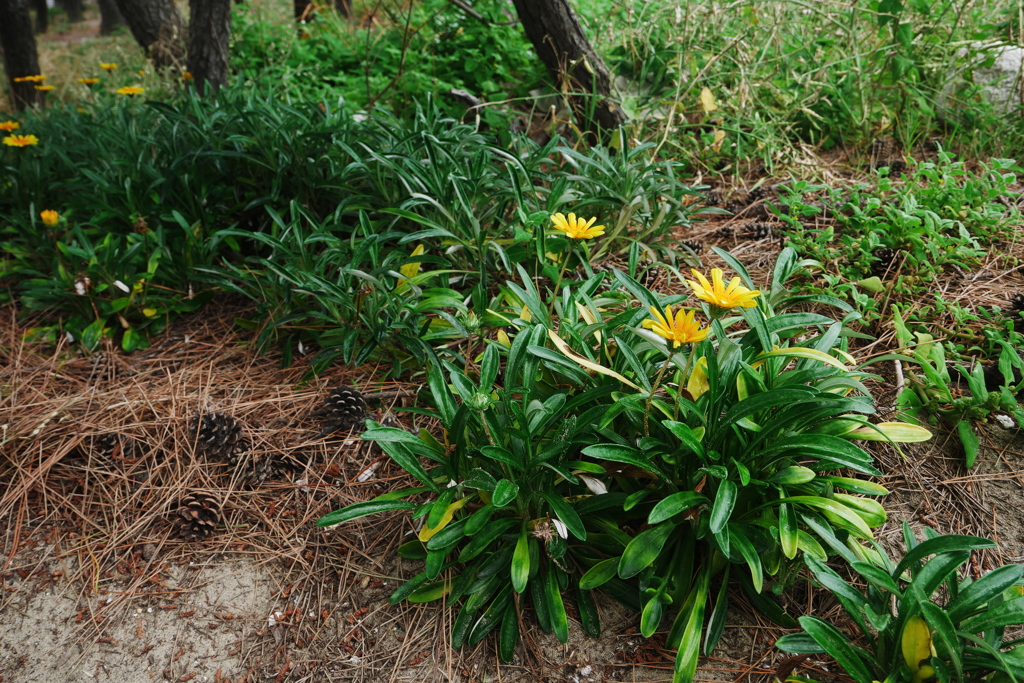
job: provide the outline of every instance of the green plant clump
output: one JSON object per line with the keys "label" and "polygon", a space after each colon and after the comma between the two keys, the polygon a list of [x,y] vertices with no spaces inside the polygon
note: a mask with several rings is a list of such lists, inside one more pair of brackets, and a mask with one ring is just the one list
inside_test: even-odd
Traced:
{"label": "green plant clump", "polygon": [[[785,309],[807,302],[842,302],[790,294],[784,282],[802,266],[790,249],[781,254],[769,289],[759,297],[741,263],[719,251],[740,275],[728,291],[719,281],[703,292],[708,327],[691,311],[671,311],[679,296],[661,299],[621,272],[614,272],[615,287],[603,291],[604,275],[542,293],[521,268],[522,284],[508,282],[504,291],[516,334],[488,345],[474,373],[441,362],[429,370],[429,397],[443,437],[370,425],[363,438],[374,441],[421,484],[331,513],[317,523],[329,525],[388,510],[408,510],[422,523],[417,539],[401,546],[402,555],[424,560],[425,570],[398,589],[391,599],[462,601],[453,631],[453,645],[474,644],[499,626],[499,652],[507,661],[515,650],[521,610],[532,605],[540,626],[564,642],[568,636],[563,590],[575,598],[586,633],[600,631],[590,591],[599,587],[642,611],[641,631],[650,636],[669,609],[677,609],[667,644],[678,649],[675,680],[692,681],[699,650],[712,651],[724,626],[729,578],[739,579],[766,613],[788,624],[793,621],[762,592],[772,576],[781,575],[800,553],[826,559],[831,551],[866,557],[872,528],[885,521],[885,511],[872,497],[887,491],[869,480],[832,474],[842,467],[867,476],[879,474],[855,439],[918,441],[930,437],[926,430],[899,423],[870,424],[871,401],[842,347],[843,321]],[[731,313],[742,302],[741,317]]]}
{"label": "green plant clump", "polygon": [[[839,601],[858,635],[852,639],[824,620],[809,614],[799,618],[803,633],[785,635],[775,645],[784,652],[831,656],[856,683],[919,683],[932,680],[954,683],[985,680],[994,683],[1009,683],[1024,677],[1024,648],[1020,639],[1008,638],[1007,629],[1024,623],[1024,567],[1016,564],[1005,565],[974,580],[957,576],[959,568],[969,560],[972,552],[996,547],[991,541],[970,536],[940,535],[926,528],[927,539],[920,543],[904,523],[905,553],[896,564],[883,552],[877,552],[878,562],[863,562],[852,556],[849,562],[867,588],[857,589],[816,557],[805,555],[805,561],[816,582]],[[790,677],[794,683],[818,683],[812,679]]]}

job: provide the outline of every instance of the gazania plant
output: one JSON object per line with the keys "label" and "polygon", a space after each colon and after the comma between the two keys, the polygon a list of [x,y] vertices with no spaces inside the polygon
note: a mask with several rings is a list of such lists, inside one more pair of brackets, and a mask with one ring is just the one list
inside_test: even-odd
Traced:
{"label": "gazania plant", "polygon": [[[908,425],[869,423],[873,407],[859,371],[843,348],[843,321],[788,308],[810,302],[845,305],[823,297],[792,297],[783,285],[801,265],[789,249],[781,253],[769,289],[757,290],[740,262],[719,251],[738,275],[727,282],[722,272],[696,276],[692,288],[700,307],[681,307],[683,296],[659,297],[619,271],[612,289],[601,295],[604,272],[544,299],[527,272],[504,289],[513,332],[490,343],[473,372],[441,362],[429,371],[429,401],[442,428],[438,437],[369,424],[363,438],[374,441],[419,484],[326,515],[319,523],[327,526],[384,511],[410,510],[414,527],[400,554],[424,561],[424,570],[394,593],[392,602],[444,600],[460,607],[453,629],[452,645],[473,644],[497,628],[500,655],[507,660],[514,654],[523,610],[532,609],[540,626],[564,641],[568,636],[565,601],[574,599],[585,631],[595,635],[600,627],[590,591],[599,588],[642,611],[641,631],[649,637],[673,609],[668,645],[678,649],[675,680],[692,680],[700,650],[712,651],[724,626],[730,584],[738,581],[764,613],[792,627],[796,624],[765,593],[766,586],[805,553],[824,561],[831,554],[870,558],[872,530],[886,519],[876,498],[887,491],[868,478],[879,473],[856,440],[923,441],[930,433]],[[861,476],[839,476],[840,468]]]}

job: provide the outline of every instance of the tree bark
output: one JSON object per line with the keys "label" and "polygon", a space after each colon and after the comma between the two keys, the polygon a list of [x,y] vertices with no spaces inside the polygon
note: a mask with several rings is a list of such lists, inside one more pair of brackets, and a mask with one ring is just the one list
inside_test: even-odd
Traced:
{"label": "tree bark", "polygon": [[99,31],[100,35],[110,35],[116,27],[125,25],[125,21],[119,10],[115,0],[98,0],[101,16],[101,22]]}
{"label": "tree bark", "polygon": [[625,123],[625,115],[621,108],[610,100],[611,80],[607,69],[588,41],[577,18],[567,0],[512,0],[527,36],[538,55],[561,90],[568,94],[576,115],[596,132],[615,129]]}
{"label": "tree bark", "polygon": [[43,100],[42,93],[34,89],[34,82],[14,82],[15,78],[38,75],[40,73],[32,22],[27,5],[18,0],[0,0],[0,47],[3,51],[4,67],[8,80],[12,103],[16,109],[21,110],[33,104],[41,104]]}
{"label": "tree bark", "polygon": [[32,0],[32,3],[36,12],[36,17],[35,32],[38,34],[46,33],[48,29],[49,8],[48,7],[47,0]]}
{"label": "tree bark", "polygon": [[184,21],[172,0],[116,0],[117,7],[136,40],[144,49],[157,69],[183,64],[185,31]]}
{"label": "tree bark", "polygon": [[347,19],[351,19],[351,0],[335,0],[335,8],[338,13],[342,16]]}
{"label": "tree bark", "polygon": [[230,0],[190,0],[190,12],[188,38],[188,69],[200,94],[204,93],[208,86],[211,92],[215,92],[228,81],[228,52],[230,32],[231,6]]}
{"label": "tree bark", "polygon": [[77,23],[83,21],[84,17],[84,13],[83,0],[58,0],[58,4],[64,9],[70,23]]}

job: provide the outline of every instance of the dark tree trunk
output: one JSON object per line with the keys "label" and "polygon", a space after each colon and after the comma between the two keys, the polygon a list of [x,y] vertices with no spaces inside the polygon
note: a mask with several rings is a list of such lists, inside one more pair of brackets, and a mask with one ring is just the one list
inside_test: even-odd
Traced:
{"label": "dark tree trunk", "polygon": [[35,33],[46,33],[48,29],[49,8],[48,7],[47,0],[32,0],[32,4],[36,12],[36,16]]}
{"label": "dark tree trunk", "polygon": [[211,92],[215,92],[228,81],[228,52],[230,32],[231,6],[230,0],[190,0],[190,11],[188,37],[188,69],[200,94],[204,93],[207,87]]}
{"label": "dark tree trunk", "polygon": [[351,0],[335,0],[335,7],[337,12],[347,19],[351,18]]}
{"label": "dark tree trunk", "polygon": [[159,69],[183,63],[185,31],[184,21],[172,0],[115,0],[121,14],[136,40],[146,51],[155,67]]}
{"label": "dark tree trunk", "polygon": [[125,21],[119,10],[115,0],[98,0],[101,16],[101,22],[99,31],[100,35],[110,35],[116,27],[125,25]]}
{"label": "dark tree trunk", "polygon": [[620,107],[609,99],[611,92],[611,80],[604,63],[592,48],[567,0],[513,0],[518,15],[527,35],[539,57],[562,90],[571,93],[571,101],[577,117],[587,122],[592,129],[612,130],[625,123],[625,116]]}
{"label": "dark tree trunk", "polygon": [[58,4],[64,9],[70,23],[77,23],[83,21],[84,17],[84,13],[83,0],[58,0]]}
{"label": "dark tree trunk", "polygon": [[34,82],[14,83],[15,78],[38,75],[40,73],[32,22],[27,5],[18,0],[0,0],[0,46],[3,50],[4,66],[8,79],[12,102],[15,108],[21,110],[32,104],[42,104],[42,93],[34,89]]}
{"label": "dark tree trunk", "polygon": [[310,0],[293,0],[293,6],[294,16],[296,21],[305,20],[309,19],[312,10],[309,8]]}

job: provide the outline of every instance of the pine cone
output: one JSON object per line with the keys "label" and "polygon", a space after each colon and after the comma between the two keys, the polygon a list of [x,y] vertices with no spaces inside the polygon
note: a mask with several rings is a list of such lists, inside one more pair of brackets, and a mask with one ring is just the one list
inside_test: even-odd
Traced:
{"label": "pine cone", "polygon": [[87,439],[87,450],[94,463],[102,465],[110,465],[116,463],[122,463],[126,460],[132,460],[136,457],[137,445],[135,440],[117,433],[108,433],[100,435],[95,435]]}
{"label": "pine cone", "polygon": [[901,254],[901,250],[885,247],[874,249],[872,255],[876,260],[871,264],[872,274],[879,277],[884,277],[887,275],[893,275],[896,271]]}
{"label": "pine cone", "polygon": [[688,248],[694,252],[694,254],[699,254],[703,251],[704,247],[704,243],[698,240],[681,240],[681,245]]}
{"label": "pine cone", "polygon": [[755,222],[745,226],[742,233],[742,237],[749,239],[761,239],[773,237],[775,233],[775,227],[772,223],[764,222]]}
{"label": "pine cone", "polygon": [[182,538],[189,542],[195,542],[203,540],[211,536],[214,532],[221,516],[221,508],[219,498],[212,492],[200,490],[192,492],[180,500],[176,509],[173,524]]}
{"label": "pine cone", "polygon": [[342,429],[349,429],[361,425],[368,413],[367,404],[361,393],[352,387],[342,385],[330,391],[322,406],[314,415],[325,422],[325,428],[320,432],[321,437]]}
{"label": "pine cone", "polygon": [[197,447],[204,455],[226,459],[232,465],[236,464],[241,454],[248,450],[250,445],[243,435],[241,423],[231,415],[216,413],[198,414],[190,423],[190,431],[197,436]]}
{"label": "pine cone", "polygon": [[708,207],[716,207],[721,205],[723,201],[723,193],[719,190],[709,190],[705,196],[705,205]]}
{"label": "pine cone", "polygon": [[252,486],[258,485],[268,477],[273,467],[273,459],[271,455],[260,455],[248,449],[237,453],[229,459],[229,464],[233,466],[240,480]]}

